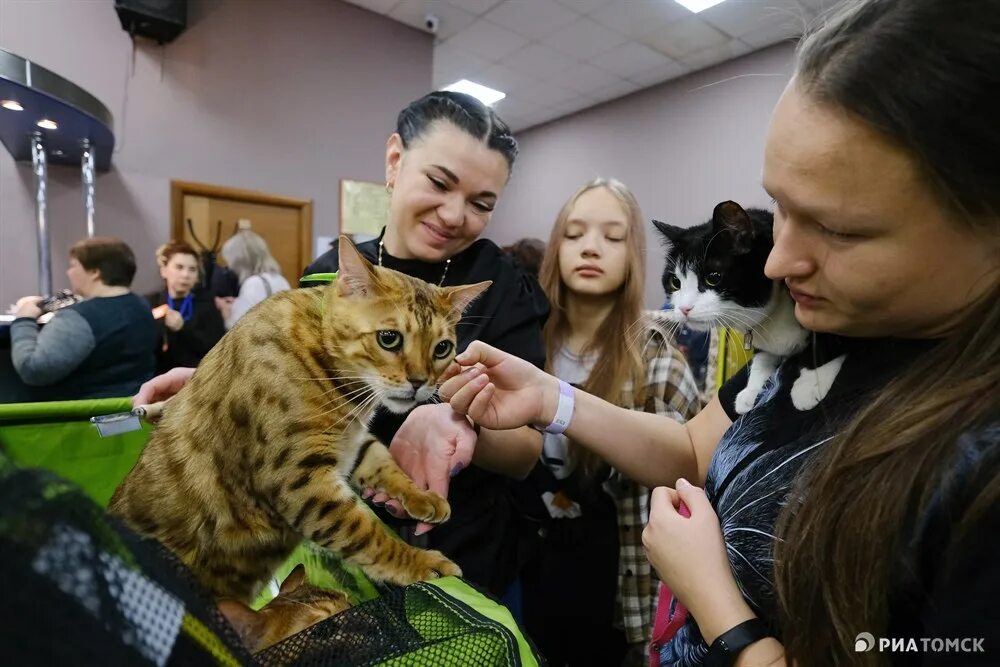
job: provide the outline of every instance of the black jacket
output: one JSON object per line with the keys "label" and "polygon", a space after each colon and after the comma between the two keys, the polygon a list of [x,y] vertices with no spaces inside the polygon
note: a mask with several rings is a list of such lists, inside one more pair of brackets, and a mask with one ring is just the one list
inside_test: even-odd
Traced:
{"label": "black jacket", "polygon": [[[221,314],[215,304],[213,294],[209,291],[196,288],[194,292],[194,305],[193,314],[180,331],[170,331],[165,324],[165,318],[157,319],[156,368],[158,375],[176,367],[196,367],[202,359],[221,338],[225,333],[225,327]],[[166,291],[151,294],[146,297],[153,309],[166,303]]]}

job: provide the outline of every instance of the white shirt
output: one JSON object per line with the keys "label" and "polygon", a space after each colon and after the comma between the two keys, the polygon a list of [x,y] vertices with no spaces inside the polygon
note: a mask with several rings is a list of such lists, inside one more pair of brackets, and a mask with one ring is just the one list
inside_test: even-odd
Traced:
{"label": "white shirt", "polygon": [[254,306],[267,298],[271,294],[290,289],[288,281],[280,274],[267,273],[250,276],[241,284],[239,294],[233,302],[230,314],[225,323],[227,330],[231,328],[242,316]]}

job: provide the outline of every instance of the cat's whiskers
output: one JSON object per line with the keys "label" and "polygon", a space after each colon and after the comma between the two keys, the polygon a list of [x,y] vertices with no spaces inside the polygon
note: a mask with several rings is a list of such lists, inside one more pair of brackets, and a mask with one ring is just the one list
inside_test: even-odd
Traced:
{"label": "cat's whiskers", "polygon": [[[366,391],[371,391],[370,387],[366,385],[350,392],[342,393],[335,396],[318,406],[319,409],[323,409],[335,402],[338,404],[331,409],[336,410],[352,402],[356,398],[361,395]],[[320,414],[326,414],[330,411],[325,411]]]}
{"label": "cat's whiskers", "polygon": [[[369,391],[377,397],[377,393],[371,387],[365,387],[352,396],[344,399],[336,405],[319,413],[317,416],[322,417],[338,411],[350,403],[356,406],[347,414],[349,415],[371,400],[372,396],[365,396],[364,392]],[[364,396],[360,403],[353,403],[360,396]],[[331,427],[339,424],[341,420],[337,420]]]}

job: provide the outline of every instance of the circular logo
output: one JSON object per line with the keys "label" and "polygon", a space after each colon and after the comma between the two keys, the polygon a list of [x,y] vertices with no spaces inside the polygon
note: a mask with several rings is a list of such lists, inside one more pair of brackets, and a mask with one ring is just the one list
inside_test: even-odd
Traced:
{"label": "circular logo", "polygon": [[875,644],[874,636],[870,633],[866,632],[862,632],[857,635],[855,642],[855,652],[866,652],[871,650]]}

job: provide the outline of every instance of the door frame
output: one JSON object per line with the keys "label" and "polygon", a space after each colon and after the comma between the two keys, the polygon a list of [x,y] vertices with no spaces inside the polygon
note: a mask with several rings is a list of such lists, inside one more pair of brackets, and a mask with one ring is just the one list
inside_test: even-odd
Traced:
{"label": "door frame", "polygon": [[303,258],[311,259],[313,250],[313,231],[312,227],[313,217],[313,201],[249,190],[187,181],[170,180],[171,216],[171,238],[178,240],[184,238],[185,227],[184,222],[184,197],[188,195],[199,196],[243,202],[286,207],[299,209],[299,218],[305,229],[300,248]]}

